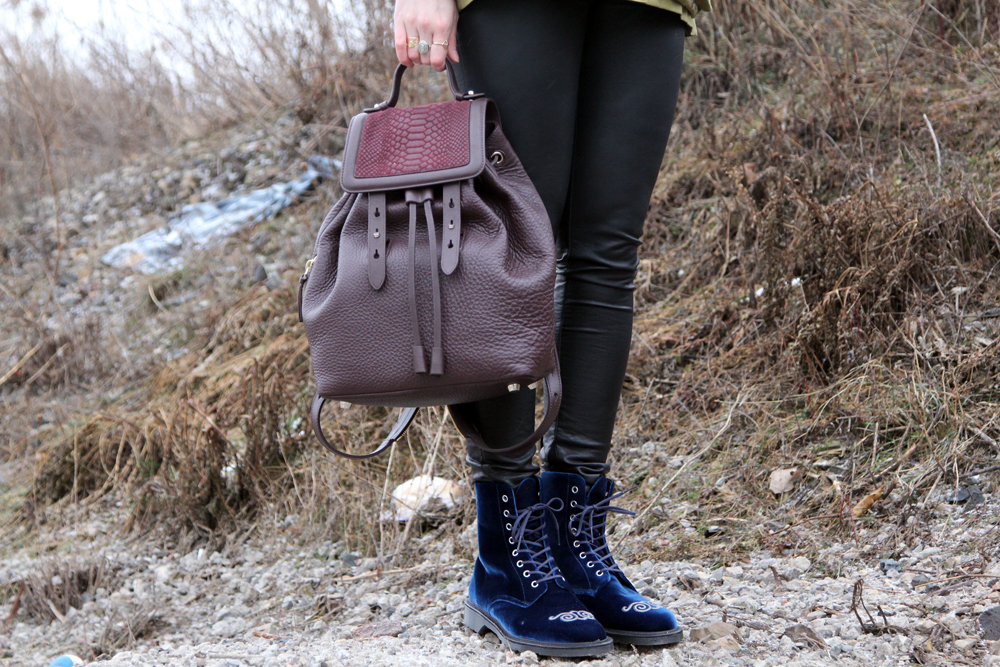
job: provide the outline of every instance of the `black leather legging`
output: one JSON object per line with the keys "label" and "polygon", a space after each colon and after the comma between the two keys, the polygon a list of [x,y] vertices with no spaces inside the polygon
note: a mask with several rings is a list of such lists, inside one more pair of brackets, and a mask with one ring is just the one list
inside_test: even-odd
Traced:
{"label": "black leather legging", "polygon": [[[678,95],[686,27],[675,13],[628,0],[474,0],[460,15],[458,26],[459,74],[463,89],[484,92],[497,102],[504,131],[545,203],[557,241],[556,320],[564,395],[558,419],[543,441],[542,462],[547,470],[582,474],[590,485],[608,469],[607,459],[630,348],[637,252],[651,194],[662,161]],[[488,446],[511,445],[533,432],[535,392],[526,390],[474,404],[474,413]],[[468,445],[468,459],[476,479],[517,483],[538,471],[531,449],[518,454],[493,455]]]}

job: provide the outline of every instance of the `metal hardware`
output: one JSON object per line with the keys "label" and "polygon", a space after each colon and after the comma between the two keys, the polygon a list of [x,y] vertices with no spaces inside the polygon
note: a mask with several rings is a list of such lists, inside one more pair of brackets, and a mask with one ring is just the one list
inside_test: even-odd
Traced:
{"label": "metal hardware", "polygon": [[500,164],[504,161],[505,157],[504,153],[500,151],[494,151],[490,156],[491,163],[495,166]]}
{"label": "metal hardware", "polygon": [[514,392],[519,390],[520,386],[520,385],[516,383],[512,383],[507,386],[508,393],[509,392]]}
{"label": "metal hardware", "polygon": [[303,275],[302,276],[303,279],[307,278],[315,261],[315,257],[309,259],[306,263]]}
{"label": "metal hardware", "polygon": [[376,230],[373,234],[374,239],[375,238],[379,238],[380,237],[380,233],[377,231]]}

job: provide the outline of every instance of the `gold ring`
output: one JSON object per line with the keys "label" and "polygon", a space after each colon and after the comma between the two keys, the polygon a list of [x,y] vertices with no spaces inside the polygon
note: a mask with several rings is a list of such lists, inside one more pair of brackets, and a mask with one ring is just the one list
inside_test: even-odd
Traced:
{"label": "gold ring", "polygon": [[408,37],[407,40],[407,44],[408,48],[415,48],[417,45],[417,39],[412,37]]}
{"label": "gold ring", "polygon": [[433,45],[440,45],[444,47],[448,47],[448,42],[449,41],[445,40],[441,42],[432,42]]}

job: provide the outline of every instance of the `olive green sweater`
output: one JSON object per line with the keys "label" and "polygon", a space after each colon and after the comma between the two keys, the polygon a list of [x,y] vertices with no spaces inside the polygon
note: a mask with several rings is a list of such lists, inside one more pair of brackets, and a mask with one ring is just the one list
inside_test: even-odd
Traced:
{"label": "olive green sweater", "polygon": [[[689,29],[689,34],[696,34],[695,17],[702,11],[711,11],[712,7],[711,0],[633,0],[635,1],[678,13]],[[457,0],[460,11],[474,0]]]}

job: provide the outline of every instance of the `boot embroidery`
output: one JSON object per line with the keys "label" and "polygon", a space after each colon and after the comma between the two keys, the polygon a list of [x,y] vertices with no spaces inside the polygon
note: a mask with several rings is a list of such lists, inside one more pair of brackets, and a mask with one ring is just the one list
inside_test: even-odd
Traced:
{"label": "boot embroidery", "polygon": [[552,621],[557,620],[564,622],[569,622],[585,620],[596,620],[593,614],[587,611],[579,610],[573,610],[575,611],[563,612],[556,615],[550,616],[548,620]]}
{"label": "boot embroidery", "polygon": [[660,608],[660,606],[646,601],[635,601],[621,608],[623,612],[634,611],[640,613],[651,611],[651,610]]}

